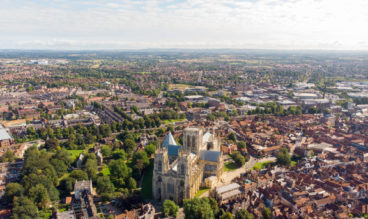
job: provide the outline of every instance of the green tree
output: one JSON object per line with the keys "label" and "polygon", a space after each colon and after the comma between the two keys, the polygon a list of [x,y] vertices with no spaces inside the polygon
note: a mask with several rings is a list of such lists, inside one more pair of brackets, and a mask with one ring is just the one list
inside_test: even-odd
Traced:
{"label": "green tree", "polygon": [[108,157],[111,156],[111,147],[107,145],[103,145],[101,148],[101,152],[104,157]]}
{"label": "green tree", "polygon": [[188,219],[210,219],[214,218],[214,213],[209,200],[208,198],[198,198],[196,197],[192,199],[184,199],[183,207],[184,207],[185,218]]}
{"label": "green tree", "polygon": [[151,157],[151,155],[155,153],[155,145],[154,144],[150,144],[145,147],[145,151],[146,151],[148,156]]}
{"label": "green tree", "polygon": [[131,189],[135,189],[137,186],[137,184],[134,178],[130,177],[128,179],[127,177],[127,182],[126,183],[128,188]]}
{"label": "green tree", "polygon": [[236,134],[234,132],[230,133],[227,137],[227,139],[232,141],[236,142],[237,138],[236,139]]}
{"label": "green tree", "polygon": [[125,179],[129,177],[131,173],[131,169],[127,167],[126,162],[125,164],[124,160],[118,159],[120,160],[114,160],[110,162],[108,166],[110,171],[111,179],[115,186],[120,188],[124,186],[125,184]]}
{"label": "green tree", "polygon": [[124,150],[120,149],[116,149],[112,154],[112,158],[116,160],[119,159],[125,160],[127,159],[127,155]]}
{"label": "green tree", "polygon": [[237,145],[239,149],[246,149],[247,147],[247,146],[246,142],[242,141],[238,141],[240,142],[237,142]]}
{"label": "green tree", "polygon": [[108,193],[113,193],[115,189],[113,184],[111,183],[110,178],[109,176],[99,176],[97,179],[96,187],[97,191],[99,194]]}
{"label": "green tree", "polygon": [[127,138],[129,139],[125,139],[124,142],[124,146],[127,153],[131,155],[135,150],[136,148],[136,144],[134,140],[135,139]]}
{"label": "green tree", "polygon": [[213,121],[216,119],[216,116],[212,114],[208,114],[207,117],[208,120]]}
{"label": "green tree", "polygon": [[7,201],[12,201],[15,196],[19,196],[18,197],[22,195],[24,191],[24,189],[22,185],[18,183],[8,183],[6,186],[5,197],[9,200]]}
{"label": "green tree", "polygon": [[41,184],[38,184],[28,190],[28,197],[36,203],[39,208],[43,209],[47,208],[50,203],[50,200],[47,189]]}
{"label": "green tree", "polygon": [[247,210],[243,209],[239,210],[241,211],[236,212],[235,217],[235,219],[254,219],[254,215],[250,213]]}
{"label": "green tree", "polygon": [[236,166],[240,167],[244,165],[245,163],[245,159],[243,155],[238,151],[234,151],[231,155],[231,156],[234,161],[236,165]]}
{"label": "green tree", "polygon": [[231,213],[229,212],[223,214],[218,218],[223,219],[233,219],[233,217]]}
{"label": "green tree", "polygon": [[88,175],[85,171],[81,170],[73,170],[70,175],[70,177],[74,178],[74,179],[79,181],[84,180],[88,180]]}
{"label": "green tree", "polygon": [[264,219],[271,219],[272,217],[272,212],[270,208],[264,207],[262,210],[262,215]]}
{"label": "green tree", "polygon": [[290,155],[286,147],[282,147],[277,153],[276,155],[277,161],[278,164],[284,166],[290,165],[291,161]]}
{"label": "green tree", "polygon": [[179,206],[175,204],[176,203],[170,200],[165,200],[163,203],[163,204],[162,208],[165,215],[166,216],[170,216],[174,218],[176,218],[178,213],[179,207]]}
{"label": "green tree", "polygon": [[97,169],[97,160],[95,159],[87,159],[86,163],[84,165],[84,170],[85,170],[87,174],[90,179],[94,179],[96,177]]}
{"label": "green tree", "polygon": [[150,162],[146,152],[142,150],[137,152],[133,155],[133,160],[134,166],[135,166],[141,171],[148,166]]}
{"label": "green tree", "polygon": [[12,210],[12,217],[15,219],[29,219],[38,218],[38,209],[37,207],[32,201],[25,197],[22,196],[16,199],[15,199],[13,204],[14,206]]}
{"label": "green tree", "polygon": [[66,194],[70,194],[70,192],[72,192],[74,188],[74,186],[76,179],[71,177],[67,177],[63,179],[60,182],[60,187],[61,191],[62,191]]}
{"label": "green tree", "polygon": [[50,161],[54,168],[57,173],[58,177],[60,177],[65,173],[67,172],[68,167],[65,163],[64,161],[57,159],[53,159]]}
{"label": "green tree", "polygon": [[5,153],[0,159],[1,162],[13,162],[15,159],[14,152],[10,150],[7,150]]}

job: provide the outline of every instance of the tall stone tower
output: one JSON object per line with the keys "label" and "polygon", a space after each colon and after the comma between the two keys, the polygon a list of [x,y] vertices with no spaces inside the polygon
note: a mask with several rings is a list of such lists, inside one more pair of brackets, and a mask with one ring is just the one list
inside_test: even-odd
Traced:
{"label": "tall stone tower", "polygon": [[200,128],[186,128],[185,130],[184,128],[183,139],[183,151],[185,151],[197,154],[198,156],[200,148],[202,144],[203,132],[204,131]]}
{"label": "tall stone tower", "polygon": [[165,147],[161,147],[156,151],[155,156],[154,162],[153,179],[152,185],[153,197],[156,199],[160,200],[161,198],[161,192],[163,188],[161,187],[165,186],[163,184],[162,174],[166,173],[169,169],[169,161],[168,157],[167,148]]}
{"label": "tall stone tower", "polygon": [[189,152],[180,151],[177,163],[177,169],[178,177],[182,179],[180,182],[179,187],[179,201],[186,198],[190,198],[190,186],[191,172],[192,164],[189,156]]}

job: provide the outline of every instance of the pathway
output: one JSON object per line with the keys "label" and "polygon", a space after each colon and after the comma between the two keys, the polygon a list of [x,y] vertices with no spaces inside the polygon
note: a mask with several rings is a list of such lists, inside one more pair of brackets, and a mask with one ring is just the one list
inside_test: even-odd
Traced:
{"label": "pathway", "polygon": [[245,165],[233,171],[224,172],[221,177],[220,181],[218,182],[216,186],[221,186],[229,184],[234,178],[238,177],[242,174],[250,170],[256,163],[261,162],[265,162],[269,161],[273,162],[277,161],[275,157],[271,157],[259,159],[257,159],[253,157],[251,157],[249,161],[245,163]]}

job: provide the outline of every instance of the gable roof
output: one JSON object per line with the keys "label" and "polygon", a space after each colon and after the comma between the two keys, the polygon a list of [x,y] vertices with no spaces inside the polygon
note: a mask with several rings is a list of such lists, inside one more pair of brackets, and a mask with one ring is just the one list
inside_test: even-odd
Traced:
{"label": "gable roof", "polygon": [[0,129],[0,141],[5,140],[10,140],[11,138],[11,137],[7,131],[5,129],[1,128]]}
{"label": "gable roof", "polygon": [[200,160],[204,160],[213,162],[217,162],[221,153],[222,152],[216,151],[200,151]]}

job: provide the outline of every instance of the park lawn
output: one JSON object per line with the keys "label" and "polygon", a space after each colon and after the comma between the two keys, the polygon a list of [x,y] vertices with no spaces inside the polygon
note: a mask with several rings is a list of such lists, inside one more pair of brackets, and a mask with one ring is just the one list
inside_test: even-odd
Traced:
{"label": "park lawn", "polygon": [[151,159],[150,162],[150,164],[146,171],[144,173],[144,177],[143,179],[141,192],[144,199],[152,199],[152,187],[153,169],[154,165],[153,164],[153,159]]}
{"label": "park lawn", "polygon": [[89,152],[87,151],[91,148],[93,148],[94,144],[90,144],[86,145],[86,146],[84,150],[67,150],[71,156],[74,161],[77,157],[78,158],[79,155],[84,152]]}
{"label": "park lawn", "polygon": [[210,190],[210,188],[203,188],[199,190],[198,190],[196,194],[195,193],[195,197],[199,197],[198,198],[204,193]]}
{"label": "park lawn", "polygon": [[80,154],[81,153],[85,150],[67,150],[71,156],[74,161]]}
{"label": "park lawn", "polygon": [[225,172],[231,171],[233,171],[239,168],[234,164],[236,163],[231,162],[227,162],[226,164],[225,162],[224,169]]}
{"label": "park lawn", "polygon": [[164,120],[164,123],[165,125],[177,122],[186,121],[185,117],[184,119],[176,119]]}
{"label": "park lawn", "polygon": [[101,173],[105,176],[109,176],[110,175],[110,171],[108,167],[105,167],[105,168],[101,170]]}
{"label": "park lawn", "polygon": [[259,162],[254,165],[251,169],[254,170],[258,170],[266,168],[267,165],[272,163],[272,161],[267,161],[263,162]]}

